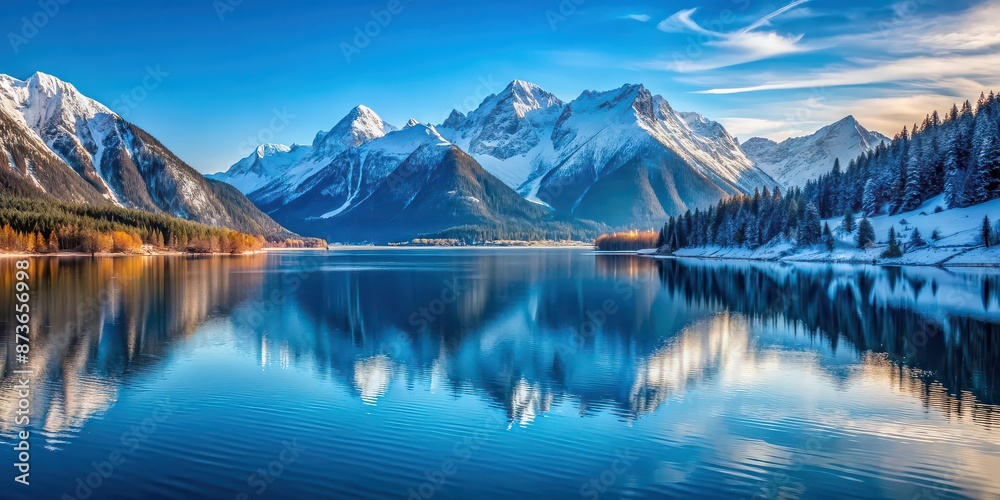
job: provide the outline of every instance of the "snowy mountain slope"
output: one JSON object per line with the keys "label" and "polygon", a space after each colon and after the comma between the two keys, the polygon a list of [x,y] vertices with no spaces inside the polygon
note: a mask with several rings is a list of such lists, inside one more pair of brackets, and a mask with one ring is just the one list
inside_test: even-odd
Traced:
{"label": "snowy mountain slope", "polygon": [[867,130],[851,115],[837,122],[822,128],[812,135],[788,139],[779,143],[765,138],[753,138],[747,141],[741,146],[744,153],[761,169],[776,179],[785,187],[804,185],[806,181],[815,179],[832,169],[835,160],[839,159],[843,169],[846,169],[850,161],[875,148],[883,141],[889,142],[888,138],[877,132]]}
{"label": "snowy mountain slope", "polygon": [[322,131],[317,134],[311,146],[300,146],[283,151],[277,150],[268,156],[268,166],[278,167],[269,179],[260,179],[248,183],[255,176],[242,173],[245,159],[236,164],[224,173],[212,177],[222,181],[234,180],[248,189],[241,189],[255,203],[269,211],[292,201],[309,189],[303,184],[343,153],[398,129],[384,122],[374,111],[364,106],[358,106],[353,109],[329,131]]}
{"label": "snowy mountain slope", "polygon": [[22,183],[59,197],[69,194],[72,200],[116,205],[172,215],[203,223],[270,235],[286,234],[282,227],[240,197],[234,197],[229,186],[209,181],[178,158],[149,134],[123,119],[103,105],[83,95],[72,85],[42,73],[35,73],[26,82],[0,74],[0,112],[3,116],[4,127],[12,137],[0,144]]}

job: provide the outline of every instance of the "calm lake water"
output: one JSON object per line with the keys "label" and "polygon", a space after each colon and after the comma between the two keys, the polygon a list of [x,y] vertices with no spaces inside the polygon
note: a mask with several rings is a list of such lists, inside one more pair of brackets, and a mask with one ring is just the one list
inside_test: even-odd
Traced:
{"label": "calm lake water", "polygon": [[563,249],[455,250],[420,249],[282,253],[241,257],[177,258],[33,259],[32,319],[33,429],[30,488],[13,483],[16,364],[13,342],[13,260],[0,260],[0,373],[0,428],[3,498],[621,498],[678,497],[761,498],[999,498],[1000,482],[1000,275],[992,271],[662,260]]}

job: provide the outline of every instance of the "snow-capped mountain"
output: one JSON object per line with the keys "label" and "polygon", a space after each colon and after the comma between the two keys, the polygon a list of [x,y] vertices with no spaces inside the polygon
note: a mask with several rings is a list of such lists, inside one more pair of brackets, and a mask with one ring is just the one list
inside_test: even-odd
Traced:
{"label": "snow-capped mountain", "polygon": [[261,144],[255,151],[223,173],[207,175],[208,178],[229,183],[244,193],[250,193],[265,186],[286,173],[310,151],[310,147],[297,145],[289,146],[278,144]]}
{"label": "snow-capped mountain", "polygon": [[804,185],[806,181],[813,180],[832,169],[835,161],[839,158],[842,168],[846,169],[850,161],[875,148],[883,141],[890,141],[887,137],[875,131],[869,131],[852,116],[847,116],[839,121],[820,129],[812,135],[787,139],[779,143],[765,138],[753,138],[747,141],[741,146],[744,153],[755,162],[758,167],[776,179],[785,187]]}
{"label": "snow-capped mountain", "polygon": [[[316,219],[331,219],[362,203],[375,192],[404,161],[424,146],[451,146],[448,142],[440,136],[434,127],[420,124],[412,124],[402,130],[392,132],[343,152],[317,173],[299,183],[299,189],[289,201],[274,208],[272,215],[293,225],[303,220],[307,224]],[[408,181],[401,177],[394,180],[394,185]]]}
{"label": "snow-capped mountain", "polygon": [[[470,231],[487,231],[495,237],[508,237],[516,229],[535,228],[542,234],[557,234],[561,237],[574,228],[594,228],[594,224],[557,223],[551,209],[529,201],[487,171],[474,159],[442,136],[435,127],[411,119],[401,131],[387,126],[368,108],[358,107],[334,129],[340,134],[321,133],[299,162],[282,168],[277,180],[249,193],[271,216],[294,231],[350,242],[377,241],[403,241],[423,235],[442,235],[449,230],[458,230],[466,237]],[[261,157],[268,158],[267,167],[274,165],[274,158],[288,158],[292,148],[270,147],[235,165],[224,175],[240,179],[257,179],[246,174],[261,171],[248,166],[263,164]],[[330,159],[314,153],[320,141],[341,143],[340,153]],[[361,130],[375,133],[358,134],[360,115],[368,118]],[[304,177],[296,177],[297,169],[308,171]]]}
{"label": "snow-capped mountain", "polygon": [[[260,156],[260,148],[248,157],[242,160],[225,172],[208,176],[213,179],[229,183],[238,188],[259,206],[269,211],[291,202],[309,189],[303,184],[328,165],[341,154],[397,129],[383,121],[374,111],[364,106],[358,106],[353,109],[329,131],[322,131],[317,134],[311,146],[300,146],[268,145]],[[259,168],[252,167],[259,162]]]}
{"label": "snow-capped mountain", "polygon": [[542,202],[573,216],[601,221],[614,225],[646,225],[699,206],[705,206],[731,194],[746,193],[775,182],[753,165],[722,126],[695,113],[677,113],[662,96],[654,96],[643,85],[629,85],[607,92],[585,92],[568,105],[533,84],[515,81],[499,94],[486,99],[482,105],[466,117],[455,111],[440,127],[443,136],[470,152],[486,169],[532,200]]}
{"label": "snow-capped mountain", "polygon": [[36,73],[24,81],[0,74],[0,154],[6,157],[10,170],[4,173],[4,185],[19,186],[18,191],[28,195],[30,191],[48,193],[64,200],[91,203],[111,203],[125,207],[172,215],[208,224],[270,235],[283,234],[285,230],[257,209],[234,188],[226,184],[208,180],[174,155],[154,138],[98,102],[83,95],[72,85],[47,74]]}
{"label": "snow-capped mountain", "polygon": [[[238,185],[258,206],[290,228],[338,225],[337,219],[354,218],[363,205],[386,185],[403,193],[410,184],[390,182],[402,164],[421,164],[426,171],[437,167],[413,160],[414,153],[432,146],[453,148],[471,157],[476,165],[540,208],[539,216],[567,220],[586,219],[618,226],[650,226],[659,224],[669,216],[711,204],[730,195],[752,191],[776,182],[754,166],[722,126],[695,113],[681,113],[640,85],[627,85],[609,92],[586,92],[568,104],[534,84],[515,80],[500,93],[487,97],[479,107],[466,116],[456,111],[437,128],[411,120],[398,132],[369,109],[360,105],[328,132],[318,134],[312,146],[299,148],[271,147],[257,152],[216,177]],[[433,221],[436,214],[424,214]]]}
{"label": "snow-capped mountain", "polygon": [[423,235],[438,235],[450,229],[532,227],[544,228],[551,220],[549,209],[528,201],[484,169],[469,155],[443,138],[433,126],[410,123],[407,128],[387,134],[341,154],[326,167],[302,183],[303,192],[288,203],[276,208],[271,214],[294,230],[320,235],[341,241],[404,241]]}
{"label": "snow-capped mountain", "polygon": [[552,220],[550,211],[523,198],[501,181],[483,169],[474,159],[459,148],[447,142],[429,141],[408,156],[371,194],[334,216],[312,221],[327,232],[355,241],[404,241],[423,235],[447,236],[449,230],[467,233],[471,231],[495,232],[509,238],[511,228],[535,228],[542,233]]}
{"label": "snow-capped mountain", "polygon": [[550,136],[552,127],[564,108],[564,103],[555,96],[530,83],[515,80],[499,94],[488,96],[477,109],[464,116],[456,110],[439,128],[444,136],[475,158],[489,171],[513,188],[518,189],[538,167],[539,163],[552,157]]}

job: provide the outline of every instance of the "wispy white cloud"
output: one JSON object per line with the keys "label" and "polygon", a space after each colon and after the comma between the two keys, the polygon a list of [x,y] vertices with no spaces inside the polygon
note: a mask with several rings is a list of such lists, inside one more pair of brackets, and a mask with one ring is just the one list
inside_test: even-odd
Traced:
{"label": "wispy white cloud", "polygon": [[671,60],[660,60],[646,63],[645,67],[652,69],[662,69],[680,72],[704,71],[737,65],[805,51],[810,49],[800,43],[804,35],[783,35],[773,31],[759,31],[763,28],[771,27],[771,20],[790,12],[810,0],[793,0],[792,2],[765,15],[745,27],[729,32],[708,30],[693,19],[698,8],[681,10],[656,25],[659,30],[669,33],[695,33],[708,39],[701,44],[714,50],[712,56],[699,51],[699,57],[684,56],[676,56]]}
{"label": "wispy white cloud", "polygon": [[738,34],[742,35],[742,34],[750,32],[762,27],[771,26],[770,21],[779,16],[809,1],[810,0],[794,0],[793,2],[766,15],[750,25],[742,29]]}
{"label": "wispy white cloud", "polygon": [[669,33],[676,33],[693,32],[718,36],[723,34],[704,29],[692,19],[693,14],[697,11],[697,8],[682,10],[674,14],[668,18],[660,22],[656,27],[660,30]]}
{"label": "wispy white cloud", "polygon": [[624,16],[625,19],[629,19],[634,20],[645,23],[651,20],[651,16],[644,14],[632,14]]}
{"label": "wispy white cloud", "polygon": [[866,57],[844,56],[843,61],[814,68],[793,68],[781,73],[765,75],[748,75],[744,80],[751,84],[737,87],[717,87],[699,92],[718,95],[776,90],[885,84],[901,85],[921,89],[933,86],[958,90],[954,85],[959,85],[965,90],[981,89],[1000,82],[996,68],[1000,67],[1000,38],[994,19],[1000,19],[1000,3],[990,2],[958,15],[923,18],[897,18],[879,23],[880,29],[862,33],[847,34],[830,39],[828,43],[846,53],[866,53]]}
{"label": "wispy white cloud", "polygon": [[783,90],[893,83],[924,85],[936,83],[945,75],[961,75],[965,78],[976,82],[980,89],[989,85],[990,80],[996,81],[996,68],[1000,67],[1000,53],[985,54],[961,57],[949,56],[944,57],[920,56],[888,60],[865,60],[854,66],[836,65],[813,72],[797,72],[801,76],[782,80],[770,81],[754,85],[739,87],[715,88],[697,92],[707,94],[730,94],[774,90]]}

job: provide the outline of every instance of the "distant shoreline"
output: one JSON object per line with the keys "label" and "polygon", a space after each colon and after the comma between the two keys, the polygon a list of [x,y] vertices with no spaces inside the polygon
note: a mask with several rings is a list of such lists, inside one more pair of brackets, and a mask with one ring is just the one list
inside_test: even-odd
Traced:
{"label": "distant shoreline", "polygon": [[307,251],[312,252],[374,250],[438,250],[519,249],[593,249],[592,244],[582,243],[574,244],[476,245],[435,246],[429,245],[331,245],[327,248],[268,248],[236,254],[223,252],[213,253],[195,253],[171,251],[159,251],[135,253],[122,253],[104,252],[93,254],[81,252],[64,251],[49,253],[10,253],[0,252],[0,259],[51,257],[62,258],[97,257],[101,258],[118,257],[203,256],[242,256],[259,254],[293,252]]}

